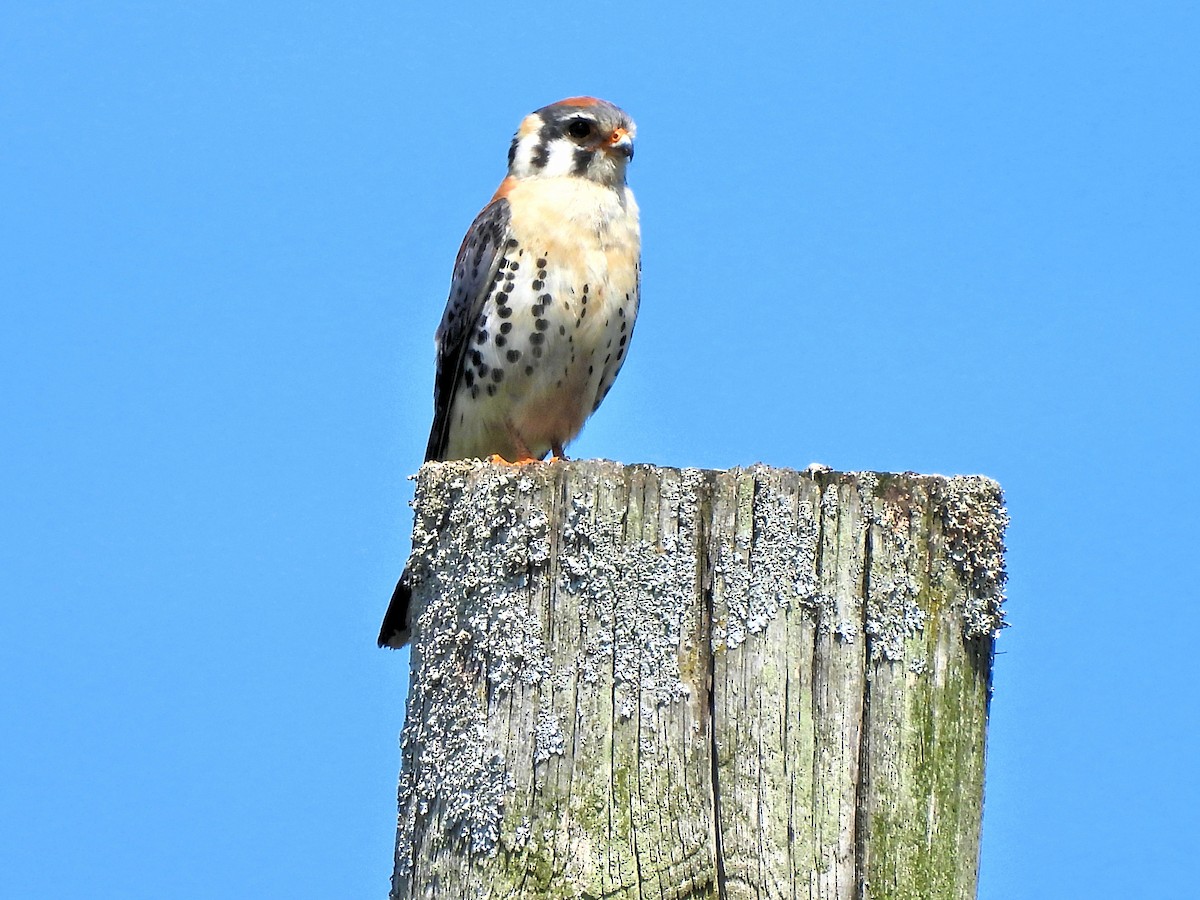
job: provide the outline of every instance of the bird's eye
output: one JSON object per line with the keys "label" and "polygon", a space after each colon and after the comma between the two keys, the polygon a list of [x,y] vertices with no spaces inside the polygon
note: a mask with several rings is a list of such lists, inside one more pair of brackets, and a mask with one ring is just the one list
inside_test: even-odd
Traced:
{"label": "bird's eye", "polygon": [[570,123],[567,129],[568,134],[572,137],[578,139],[582,139],[591,135],[593,130],[592,124],[586,120],[580,119],[576,119]]}

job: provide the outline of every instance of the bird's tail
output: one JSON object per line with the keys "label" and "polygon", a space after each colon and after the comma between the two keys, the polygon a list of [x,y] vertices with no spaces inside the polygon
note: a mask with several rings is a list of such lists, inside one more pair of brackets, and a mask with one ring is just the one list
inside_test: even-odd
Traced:
{"label": "bird's tail", "polygon": [[410,573],[406,567],[397,584],[384,617],[378,639],[378,646],[399,649],[409,642],[411,631],[411,594]]}

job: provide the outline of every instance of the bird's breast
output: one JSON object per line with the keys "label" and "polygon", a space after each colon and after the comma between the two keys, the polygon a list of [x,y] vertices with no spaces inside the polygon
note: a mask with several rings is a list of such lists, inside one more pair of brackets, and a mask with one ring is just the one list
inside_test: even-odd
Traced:
{"label": "bird's breast", "polygon": [[510,190],[512,244],[506,251],[465,359],[460,411],[465,414],[458,432],[465,447],[502,445],[515,434],[534,457],[575,437],[612,382],[624,359],[638,307],[640,239],[636,207],[631,193],[587,184],[545,184],[556,181],[580,182],[584,179],[544,179],[541,183],[519,184]]}

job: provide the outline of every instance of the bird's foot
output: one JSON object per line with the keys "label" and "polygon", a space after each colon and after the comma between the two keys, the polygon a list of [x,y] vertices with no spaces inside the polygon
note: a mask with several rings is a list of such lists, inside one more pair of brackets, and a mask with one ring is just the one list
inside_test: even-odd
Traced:
{"label": "bird's foot", "polygon": [[493,454],[487,458],[487,462],[493,464],[511,467],[519,467],[540,461],[532,457],[519,458],[511,461],[506,459],[498,454]]}

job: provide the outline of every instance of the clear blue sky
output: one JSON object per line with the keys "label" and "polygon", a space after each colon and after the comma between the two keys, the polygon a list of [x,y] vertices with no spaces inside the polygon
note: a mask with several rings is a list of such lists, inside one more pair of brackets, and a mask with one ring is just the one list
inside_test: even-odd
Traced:
{"label": "clear blue sky", "polygon": [[1005,486],[1010,507],[1010,623],[999,643],[989,758],[981,898],[1184,897],[1195,891],[1200,716],[1194,688],[1200,364],[1200,8],[1187,3],[777,4],[369,3],[9,1],[0,11],[0,722],[0,896],[40,898],[383,897],[389,878],[407,655],[375,650],[374,633],[408,548],[409,498],[430,422],[433,335],[461,234],[503,175],[508,140],[524,113],[568,94],[595,93],[626,107],[641,126],[631,178],[643,210],[645,295],[627,367],[573,455],[720,468],[748,463],[991,475]]}

